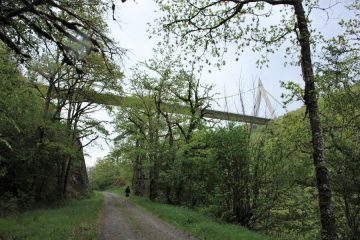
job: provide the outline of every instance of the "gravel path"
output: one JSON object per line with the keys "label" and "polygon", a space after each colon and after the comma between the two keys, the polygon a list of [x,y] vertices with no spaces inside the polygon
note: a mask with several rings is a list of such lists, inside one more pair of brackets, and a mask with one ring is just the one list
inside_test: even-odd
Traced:
{"label": "gravel path", "polygon": [[99,240],[195,240],[197,239],[177,229],[173,226],[163,221],[141,209],[127,202],[125,203],[123,198],[120,197],[113,193],[103,192],[105,200],[104,203],[101,228]]}

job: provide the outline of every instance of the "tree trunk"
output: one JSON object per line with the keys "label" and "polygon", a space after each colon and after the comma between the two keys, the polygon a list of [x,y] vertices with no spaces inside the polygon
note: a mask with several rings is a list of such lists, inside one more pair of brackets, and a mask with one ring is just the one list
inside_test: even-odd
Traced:
{"label": "tree trunk", "polygon": [[[145,190],[145,178],[143,166],[143,156],[140,154],[138,154],[135,159],[133,171],[134,171],[133,176],[133,182],[134,194],[137,196],[144,196]],[[141,148],[142,146],[140,140],[136,140],[136,148]]]}
{"label": "tree trunk", "polygon": [[157,197],[157,191],[158,193],[157,184],[157,176],[156,176],[157,174],[155,173],[155,169],[151,169],[150,172],[150,177],[149,194],[149,199],[151,200],[155,200]]}
{"label": "tree trunk", "polygon": [[[160,107],[161,92],[159,92],[157,98],[156,96],[154,100],[156,107],[156,120],[154,128],[154,132],[150,134],[149,138],[151,146],[150,161],[151,159],[152,165],[150,171],[150,180],[149,193],[149,197],[151,200],[155,200],[157,198],[158,194],[158,183],[160,168],[160,162],[159,149],[158,151],[159,145],[159,128],[161,112]],[[149,131],[153,131],[151,126],[149,123]]]}
{"label": "tree trunk", "polygon": [[[150,137],[150,139],[151,147],[156,149],[151,149],[151,153],[149,155],[150,162],[152,163],[150,167],[149,180],[150,178],[149,187],[149,198],[150,200],[154,200],[157,198],[158,194],[158,180],[160,164],[159,163],[159,157],[157,153],[157,144],[154,144],[154,138]],[[155,141],[158,141],[158,138],[155,138]]]}
{"label": "tree trunk", "polygon": [[67,189],[69,178],[71,166],[72,162],[70,157],[67,162],[66,168],[63,180],[63,187],[62,192],[63,190],[63,196],[66,197]]}
{"label": "tree trunk", "polygon": [[[168,130],[167,137],[168,135],[168,155],[165,167],[166,170],[170,170],[173,165],[175,161],[175,154],[176,150],[174,148],[174,136],[172,128],[172,124],[169,117],[169,114],[164,112],[161,112],[166,121],[167,126]],[[174,203],[172,199],[172,182],[168,182],[166,187],[165,188],[165,193],[167,201],[167,203],[173,205]]]}
{"label": "tree trunk", "polygon": [[160,167],[159,160],[157,154],[152,154],[153,156],[149,159],[152,159],[153,165],[150,170],[150,179],[149,192],[149,196],[150,200],[155,200],[158,196],[158,183],[159,171]]}
{"label": "tree trunk", "polygon": [[303,77],[305,84],[305,93],[304,98],[306,107],[310,122],[312,138],[313,156],[314,163],[319,197],[320,217],[322,229],[321,234],[323,240],[332,240],[337,238],[335,218],[331,205],[331,192],[328,169],[327,168],[323,153],[324,149],[324,143],[322,130],[320,120],[317,99],[317,93],[315,87],[315,82],[312,65],[310,43],[310,33],[308,27],[304,9],[302,4],[302,0],[294,0],[294,8],[298,26],[299,34],[298,39],[301,49],[301,65]]}
{"label": "tree trunk", "polygon": [[181,205],[182,201],[183,184],[183,182],[181,179],[177,184],[175,188],[175,199],[174,204],[177,205]]}

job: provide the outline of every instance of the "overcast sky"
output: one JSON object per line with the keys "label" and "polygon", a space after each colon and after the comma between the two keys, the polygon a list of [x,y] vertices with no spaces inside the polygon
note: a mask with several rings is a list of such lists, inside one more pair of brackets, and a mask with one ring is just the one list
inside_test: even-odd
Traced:
{"label": "overcast sky", "polygon": [[[238,61],[235,61],[235,56],[229,53],[225,59],[227,63],[220,71],[216,69],[210,74],[206,71],[201,74],[201,82],[215,85],[214,92],[219,93],[218,98],[222,98],[225,96],[233,96],[227,98],[227,108],[223,99],[218,99],[218,105],[214,103],[214,108],[222,110],[228,110],[231,112],[241,112],[240,103],[238,95],[239,91],[239,81],[241,86],[241,91],[245,92],[245,103],[247,110],[246,114],[251,114],[251,110],[253,105],[253,96],[254,92],[250,90],[257,79],[261,79],[266,90],[279,101],[281,101],[281,95],[284,91],[280,86],[280,81],[295,81],[302,84],[301,77],[301,71],[299,67],[284,67],[284,52],[278,52],[270,57],[270,63],[269,67],[260,69],[256,67],[256,61],[259,55],[250,51],[244,52]],[[111,32],[111,36],[119,42],[120,46],[129,50],[128,56],[124,60],[124,71],[127,78],[131,76],[130,68],[138,62],[150,59],[153,55],[153,50],[158,40],[153,38],[150,40],[147,32],[148,23],[152,23],[159,13],[155,12],[157,8],[155,3],[151,0],[128,0],[126,3],[118,5],[116,16],[117,21],[112,21],[112,16],[109,15],[108,20]],[[337,34],[340,30],[337,23],[339,19],[348,17],[346,12],[343,7],[338,6],[329,12],[330,19],[327,19],[327,15],[321,11],[315,12],[312,16],[315,27],[319,30],[327,37]],[[87,166],[93,166],[97,158],[105,156],[108,152],[109,148],[103,140],[99,140],[96,146],[86,148],[87,155],[86,160]],[[271,99],[274,108],[278,116],[284,114],[285,110],[277,103]],[[293,103],[286,108],[290,111],[302,106],[302,103]],[[99,112],[96,117],[106,120],[109,119],[104,112]],[[259,115],[269,117],[269,113],[262,107]],[[334,0],[321,0],[323,4],[328,5],[334,2]],[[277,21],[275,17],[272,21]]]}

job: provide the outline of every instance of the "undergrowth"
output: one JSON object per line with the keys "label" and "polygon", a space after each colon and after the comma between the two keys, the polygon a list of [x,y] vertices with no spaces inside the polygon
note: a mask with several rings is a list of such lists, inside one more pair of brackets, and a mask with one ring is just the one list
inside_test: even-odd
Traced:
{"label": "undergrowth", "polygon": [[97,226],[103,199],[100,193],[95,193],[89,198],[78,200],[72,200],[67,202],[62,206],[51,209],[40,209],[29,211],[6,217],[0,219],[0,240],[20,240],[24,239],[29,240],[37,240],[41,239],[52,240],[61,240],[65,239],[88,240],[96,239],[97,235]]}

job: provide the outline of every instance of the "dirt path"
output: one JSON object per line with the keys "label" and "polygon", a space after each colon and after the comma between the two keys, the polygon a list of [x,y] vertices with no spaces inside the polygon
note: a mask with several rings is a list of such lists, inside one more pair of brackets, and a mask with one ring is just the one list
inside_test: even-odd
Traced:
{"label": "dirt path", "polygon": [[129,203],[125,203],[123,198],[119,197],[115,194],[106,192],[102,192],[105,198],[100,235],[99,239],[102,240],[195,240],[197,239],[179,230],[165,222],[153,216],[141,209]]}

